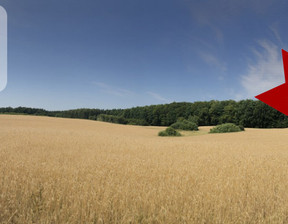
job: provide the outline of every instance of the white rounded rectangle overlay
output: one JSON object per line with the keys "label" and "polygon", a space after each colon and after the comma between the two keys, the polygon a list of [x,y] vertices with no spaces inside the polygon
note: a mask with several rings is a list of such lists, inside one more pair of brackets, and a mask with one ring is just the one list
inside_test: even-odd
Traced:
{"label": "white rounded rectangle overlay", "polygon": [[7,84],[7,14],[5,9],[1,6],[0,7],[0,91],[4,90]]}

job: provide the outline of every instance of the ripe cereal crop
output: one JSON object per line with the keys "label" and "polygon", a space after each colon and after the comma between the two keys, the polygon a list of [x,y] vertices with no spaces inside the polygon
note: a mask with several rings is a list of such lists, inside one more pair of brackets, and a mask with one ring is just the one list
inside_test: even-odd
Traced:
{"label": "ripe cereal crop", "polygon": [[[206,134],[177,137],[158,137],[158,133],[166,127],[145,127],[114,124],[85,120],[13,115],[0,115],[0,223],[106,223],[288,223],[288,129],[248,129],[244,132],[219,134]],[[200,132],[208,132],[210,127],[200,127]]]}

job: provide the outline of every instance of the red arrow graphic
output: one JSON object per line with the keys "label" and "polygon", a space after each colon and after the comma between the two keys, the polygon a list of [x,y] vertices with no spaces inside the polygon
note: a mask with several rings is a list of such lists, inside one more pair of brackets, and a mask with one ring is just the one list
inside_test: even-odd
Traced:
{"label": "red arrow graphic", "polygon": [[282,54],[284,71],[285,79],[285,83],[265,92],[254,97],[256,98],[275,109],[288,116],[288,52],[282,49]]}

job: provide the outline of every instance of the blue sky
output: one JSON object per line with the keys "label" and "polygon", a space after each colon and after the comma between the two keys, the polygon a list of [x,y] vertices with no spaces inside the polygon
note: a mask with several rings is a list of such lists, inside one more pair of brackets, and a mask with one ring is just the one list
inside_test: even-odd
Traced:
{"label": "blue sky", "polygon": [[146,105],[188,101],[186,102],[233,99],[237,100],[251,98],[284,82],[281,48],[288,50],[287,33],[288,1],[256,0],[205,0],[201,1],[185,0],[85,0],[81,1],[75,0],[0,0],[0,5],[6,9],[8,16],[8,83],[6,89],[0,93],[0,107],[13,106],[25,106],[56,110],[80,108],[126,108]]}

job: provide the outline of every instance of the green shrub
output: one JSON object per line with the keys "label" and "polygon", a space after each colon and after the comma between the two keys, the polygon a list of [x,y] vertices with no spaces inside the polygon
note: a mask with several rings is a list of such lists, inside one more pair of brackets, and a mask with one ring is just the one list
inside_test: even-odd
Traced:
{"label": "green shrub", "polygon": [[173,128],[169,127],[165,130],[164,131],[160,131],[158,134],[158,136],[181,136],[181,134]]}
{"label": "green shrub", "polygon": [[221,133],[234,132],[238,132],[242,131],[240,127],[232,123],[226,123],[224,124],[218,125],[211,129],[210,128],[210,133]]}
{"label": "green shrub", "polygon": [[240,131],[245,131],[245,129],[243,125],[238,125],[238,127],[242,130]]}
{"label": "green shrub", "polygon": [[186,120],[179,121],[179,119],[177,122],[171,125],[172,128],[180,130],[184,130],[197,131],[198,129],[198,125],[196,123]]}
{"label": "green shrub", "polygon": [[178,121],[181,122],[185,120],[185,118],[183,117],[178,117],[177,119],[177,123]]}

